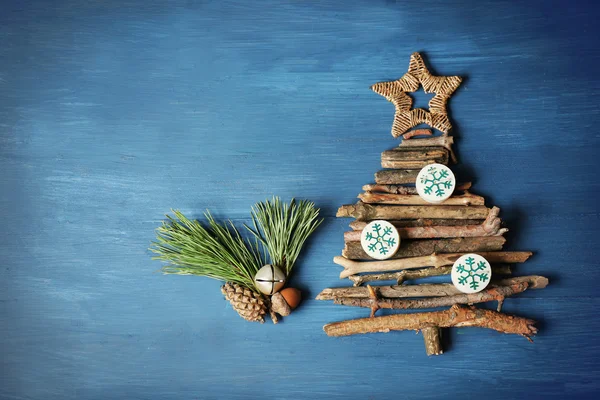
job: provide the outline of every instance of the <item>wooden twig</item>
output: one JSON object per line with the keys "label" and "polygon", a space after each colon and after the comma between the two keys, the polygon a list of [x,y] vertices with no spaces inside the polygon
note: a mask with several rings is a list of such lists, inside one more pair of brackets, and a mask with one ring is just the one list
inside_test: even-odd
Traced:
{"label": "wooden twig", "polygon": [[[446,226],[479,225],[483,223],[484,219],[426,219],[420,218],[422,219],[400,220],[390,220],[388,221],[398,229],[408,227],[417,227],[440,226]],[[360,231],[367,225],[367,221],[354,220],[349,225],[351,229]]]}
{"label": "wooden twig", "polygon": [[484,219],[488,216],[490,209],[484,206],[447,206],[443,205],[415,206],[379,205],[366,204],[360,201],[353,205],[344,205],[339,208],[336,215],[338,217],[352,217],[361,220],[367,220],[382,219],[389,220],[408,219],[431,218],[454,219]]}
{"label": "wooden twig", "polygon": [[382,170],[375,173],[375,180],[377,184],[390,184],[394,185],[405,184],[415,184],[417,176],[419,172],[419,169],[405,170],[398,170],[394,169],[392,170]]}
{"label": "wooden twig", "polygon": [[381,156],[381,164],[382,168],[404,169],[420,169],[427,165],[434,163],[438,163],[446,165],[448,164],[449,156],[448,150],[442,147],[426,147],[418,148],[414,147],[405,149],[397,148],[393,150],[384,151]]}
{"label": "wooden twig", "polygon": [[534,327],[535,321],[528,319],[483,309],[478,309],[474,307],[462,307],[458,305],[454,305],[447,310],[404,314],[397,314],[372,318],[367,318],[331,323],[324,326],[324,330],[328,336],[345,336],[357,334],[380,332],[388,332],[392,330],[420,330],[427,327],[481,327],[495,330],[502,333],[522,335],[531,341],[530,337],[537,333],[537,328]]}
{"label": "wooden twig", "polygon": [[[453,263],[465,253],[454,253],[452,254],[433,254],[415,257],[399,259],[391,259],[380,261],[369,261],[363,262],[357,261],[341,256],[334,257],[333,262],[345,268],[340,275],[341,279],[360,273],[397,271],[425,267],[441,267],[454,264]],[[490,252],[478,252],[478,254],[485,258],[492,264],[503,263],[511,264],[524,262],[533,254],[530,252],[512,252],[492,251]]]}
{"label": "wooden twig", "polygon": [[[418,195],[405,195],[397,194],[379,193],[367,191],[356,196],[364,203],[386,204],[407,205],[428,205],[431,204],[424,200]],[[474,195],[467,191],[462,194],[456,194],[447,199],[442,203],[444,206],[451,205],[461,205],[465,206],[474,205],[484,205],[485,200],[482,196]]]}
{"label": "wooden twig", "polygon": [[442,307],[450,306],[454,304],[469,304],[482,303],[492,301],[498,301],[497,311],[500,311],[503,302],[505,298],[525,291],[529,287],[529,283],[525,281],[512,284],[513,285],[489,287],[482,291],[477,293],[468,294],[462,293],[449,296],[412,299],[398,299],[380,298],[375,289],[368,285],[369,294],[369,298],[348,298],[336,297],[333,299],[335,304],[348,306],[370,308],[372,317],[378,309],[418,309]]}
{"label": "wooden twig", "polygon": [[[378,192],[396,194],[418,194],[415,187],[396,185],[386,185],[372,184],[368,184],[361,187],[365,191]],[[472,183],[470,182],[464,182],[456,185],[455,192],[471,189]]]}
{"label": "wooden twig", "polygon": [[[386,298],[428,297],[441,297],[458,295],[462,293],[452,283],[441,283],[439,284],[400,285],[376,286],[379,296]],[[334,300],[337,298],[369,298],[369,291],[367,287],[352,287],[326,288],[315,298],[318,300]],[[548,279],[542,276],[531,275],[495,280],[489,284],[489,288],[504,286],[508,286],[523,283],[527,283],[530,289],[540,289],[546,287],[548,283]]]}
{"label": "wooden twig", "polygon": [[[501,236],[509,230],[505,228],[501,228],[501,221],[498,215],[500,209],[497,207],[493,207],[486,218],[483,223],[477,225],[449,226],[402,227],[397,227],[400,237],[404,239],[419,239],[467,237]],[[361,234],[362,230],[355,230],[344,233],[344,238],[346,242],[356,241],[360,241]]]}
{"label": "wooden twig", "polygon": [[[440,239],[403,240],[399,249],[390,259],[426,256],[435,253],[481,252],[496,251],[501,250],[506,240],[501,236],[493,236],[489,237],[473,237]],[[360,242],[347,242],[342,254],[345,258],[355,260],[373,260],[363,249]]]}
{"label": "wooden twig", "polygon": [[415,136],[424,135],[430,136],[433,134],[431,129],[415,129],[402,134],[403,140],[407,140]]}
{"label": "wooden twig", "polygon": [[[375,274],[353,275],[347,277],[354,282],[354,286],[360,286],[366,282],[381,281],[395,281],[399,285],[408,280],[413,280],[428,277],[447,275],[451,273],[452,267],[450,266],[443,267],[430,267],[413,270],[404,270],[395,272]],[[492,265],[492,272],[494,276],[503,275],[511,275],[511,270],[510,265]]]}
{"label": "wooden twig", "polygon": [[454,138],[450,136],[446,133],[445,133],[440,136],[429,138],[423,138],[407,140],[403,140],[398,147],[401,148],[417,147],[430,146],[440,146],[446,148],[450,153],[453,162],[457,163],[456,157],[452,149],[452,145],[454,142]]}

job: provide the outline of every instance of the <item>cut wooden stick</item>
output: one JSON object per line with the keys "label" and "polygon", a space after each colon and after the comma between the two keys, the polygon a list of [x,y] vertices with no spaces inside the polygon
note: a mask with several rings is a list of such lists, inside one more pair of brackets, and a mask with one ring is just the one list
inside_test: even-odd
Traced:
{"label": "cut wooden stick", "polygon": [[[479,225],[483,223],[484,219],[426,219],[420,218],[422,219],[402,220],[389,220],[388,222],[392,223],[396,228],[415,227],[440,226],[446,226]],[[360,231],[367,225],[367,221],[354,220],[349,225],[351,229]]]}
{"label": "cut wooden stick", "polygon": [[[452,253],[450,254],[432,254],[423,256],[399,259],[391,259],[380,261],[355,261],[346,257],[340,256],[334,257],[333,262],[345,268],[339,278],[343,278],[360,273],[381,272],[397,271],[425,267],[441,267],[451,265],[465,253]],[[489,252],[477,252],[491,264],[503,263],[507,264],[522,263],[526,261],[532,254],[531,252],[521,252],[493,251]]]}
{"label": "cut wooden stick", "polygon": [[373,205],[364,203],[360,201],[353,205],[344,205],[339,208],[336,215],[338,217],[352,217],[361,220],[366,220],[383,219],[388,220],[411,219],[427,218],[458,219],[484,219],[488,216],[490,209],[484,206],[454,206],[450,205],[408,206],[386,205]]}
{"label": "cut wooden stick", "polygon": [[375,180],[377,184],[391,184],[395,185],[404,184],[415,184],[417,176],[419,172],[419,169],[405,170],[400,170],[394,169],[392,170],[382,170],[375,173]]}
{"label": "cut wooden stick", "polygon": [[421,330],[423,337],[427,356],[435,355],[439,355],[443,354],[441,342],[441,329],[438,327],[425,327]]}
{"label": "cut wooden stick", "polygon": [[[428,205],[432,204],[424,200],[418,195],[407,195],[383,193],[379,193],[367,191],[356,196],[364,203],[386,204],[407,205]],[[453,195],[442,203],[439,205],[461,205],[465,206],[474,205],[485,205],[485,200],[482,196],[474,195],[467,191],[462,194]]]}
{"label": "cut wooden stick", "polygon": [[420,330],[427,327],[481,327],[495,330],[502,333],[522,335],[531,341],[530,337],[537,333],[537,328],[534,327],[535,321],[490,310],[480,309],[473,307],[465,307],[454,305],[448,309],[441,311],[400,314],[370,318],[365,318],[332,323],[325,325],[323,329],[328,336],[345,336],[357,334],[380,332],[388,332],[392,330]]}
{"label": "cut wooden stick", "polygon": [[[362,187],[363,191],[379,192],[395,194],[418,194],[415,187],[408,186],[394,185],[367,184]],[[461,183],[456,185],[455,192],[471,189],[472,183],[470,182]]]}
{"label": "cut wooden stick", "polygon": [[[437,239],[403,240],[400,247],[391,259],[426,256],[436,253],[480,252],[497,251],[501,250],[506,240],[501,236],[492,236],[488,237],[467,237],[461,238]],[[354,260],[373,260],[363,249],[360,242],[347,242],[341,254],[346,258]]]}
{"label": "cut wooden stick", "polygon": [[[441,283],[438,284],[398,285],[377,286],[376,288],[380,297],[391,298],[428,297],[440,297],[457,295],[462,293],[451,283]],[[369,298],[369,291],[367,287],[352,287],[326,288],[315,298],[318,300],[334,300],[337,298]],[[495,280],[489,283],[489,288],[493,288],[503,286],[508,286],[523,283],[527,283],[530,289],[540,289],[546,287],[548,283],[548,278],[541,276],[531,275]]]}
{"label": "cut wooden stick", "polygon": [[[472,237],[501,236],[509,230],[505,228],[501,228],[501,220],[498,216],[500,209],[497,207],[493,207],[486,218],[483,223],[477,225],[449,226],[435,226],[413,227],[397,227],[400,237],[404,239],[448,238],[461,237]],[[345,242],[360,241],[362,230],[355,230],[344,233]]]}
{"label": "cut wooden stick", "polygon": [[482,291],[477,293],[468,294],[462,293],[449,296],[414,299],[392,299],[379,297],[375,288],[368,286],[369,294],[369,298],[343,298],[337,297],[333,299],[335,304],[357,307],[370,308],[372,317],[378,309],[419,309],[451,306],[454,304],[469,304],[482,303],[492,301],[498,301],[497,311],[500,311],[505,298],[525,291],[529,286],[529,282],[519,282],[512,285],[489,287]]}
{"label": "cut wooden stick", "polygon": [[423,135],[427,135],[430,136],[433,134],[431,129],[415,129],[410,131],[403,134],[402,136],[404,140],[410,139],[411,138],[415,136]]}
{"label": "cut wooden stick", "polygon": [[440,146],[446,148],[450,153],[453,162],[457,163],[456,157],[452,149],[452,145],[454,142],[454,138],[450,136],[446,133],[445,133],[440,136],[429,138],[423,138],[407,140],[403,140],[398,147],[401,148],[418,147],[429,146],[433,147],[436,146]]}
{"label": "cut wooden stick", "polygon": [[[446,266],[444,267],[430,267],[413,270],[404,270],[396,272],[375,274],[353,275],[347,277],[354,282],[354,286],[360,286],[366,282],[381,281],[395,281],[399,285],[408,280],[414,280],[422,278],[446,275],[451,274],[452,266]],[[512,273],[510,265],[501,265],[492,265],[492,272],[494,276],[503,275],[509,275]]]}
{"label": "cut wooden stick", "polygon": [[420,169],[425,166],[434,163],[438,163],[447,165],[449,160],[449,154],[448,150],[442,147],[426,147],[418,148],[417,147],[405,149],[397,148],[393,150],[384,151],[381,156],[381,164],[382,168],[404,169]]}

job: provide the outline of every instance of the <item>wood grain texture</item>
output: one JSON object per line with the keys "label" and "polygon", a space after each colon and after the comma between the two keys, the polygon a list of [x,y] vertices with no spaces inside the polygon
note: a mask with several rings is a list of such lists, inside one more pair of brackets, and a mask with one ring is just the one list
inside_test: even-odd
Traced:
{"label": "wood grain texture", "polygon": [[[600,180],[589,178],[599,168],[600,137],[597,132],[600,59],[598,5],[581,1],[437,1],[427,2],[359,1],[321,3],[288,1],[143,1],[5,0],[0,11],[0,203],[4,225],[0,231],[0,399],[212,399],[391,398],[401,389],[406,399],[467,398],[483,391],[490,400],[520,397],[551,399],[593,398],[600,389],[600,345],[597,341],[600,269],[598,258]],[[458,181],[474,180],[474,191],[501,208],[510,250],[535,250],[535,257],[514,269],[516,274],[549,276],[551,283],[544,291],[531,291],[505,301],[504,311],[540,321],[535,344],[481,329],[458,329],[443,333],[450,343],[442,357],[426,358],[421,338],[410,332],[332,339],[321,331],[325,323],[364,316],[364,311],[311,300],[322,288],[341,285],[332,257],[339,254],[348,221],[332,218],[340,205],[351,203],[380,167],[380,154],[399,144],[390,135],[394,106],[368,89],[372,83],[399,78],[406,70],[411,52],[422,51],[433,73],[466,78],[448,105],[460,163],[455,169]],[[163,215],[173,207],[195,216],[210,208],[216,216],[247,222],[250,205],[272,195],[313,199],[327,217],[301,259],[291,283],[303,289],[304,304],[277,326],[242,321],[221,297],[218,282],[192,277],[162,276],[146,249]],[[426,96],[416,93],[415,106],[426,105]]]}

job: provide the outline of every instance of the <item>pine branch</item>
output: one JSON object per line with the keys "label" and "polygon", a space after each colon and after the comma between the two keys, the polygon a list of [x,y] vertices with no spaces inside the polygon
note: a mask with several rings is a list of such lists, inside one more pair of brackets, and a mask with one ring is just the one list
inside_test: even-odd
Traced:
{"label": "pine branch", "polygon": [[174,210],[175,218],[167,215],[168,221],[164,222],[156,231],[157,241],[152,243],[150,250],[158,255],[152,258],[170,263],[161,269],[165,274],[196,275],[204,276],[228,282],[234,282],[256,291],[253,279],[256,273],[265,263],[258,242],[249,243],[244,240],[231,221],[222,225],[216,222],[208,210],[205,214],[209,227],[204,227],[199,221],[187,219],[181,212]]}
{"label": "pine branch", "polygon": [[319,210],[315,208],[314,203],[303,199],[297,203],[293,198],[289,204],[283,204],[279,197],[274,197],[271,201],[259,202],[252,209],[252,218],[254,228],[246,227],[267,250],[272,264],[281,268],[288,277],[307,238],[313,233],[323,220],[318,218]]}
{"label": "pine branch", "polygon": [[178,211],[174,211],[175,217],[167,216],[167,220],[156,230],[157,238],[149,249],[158,255],[152,258],[170,263],[161,269],[165,274],[196,275],[204,276],[228,282],[234,282],[258,292],[254,283],[254,277],[259,269],[267,263],[267,254],[271,264],[279,266],[288,276],[308,236],[323,222],[318,217],[319,210],[314,207],[314,203],[304,200],[297,203],[293,200],[288,204],[284,204],[275,196],[272,201],[256,204],[252,209],[252,217],[254,229],[244,225],[254,236],[245,240],[230,220],[224,224],[217,223],[209,212],[204,213],[209,226],[203,226],[198,220],[190,220]]}

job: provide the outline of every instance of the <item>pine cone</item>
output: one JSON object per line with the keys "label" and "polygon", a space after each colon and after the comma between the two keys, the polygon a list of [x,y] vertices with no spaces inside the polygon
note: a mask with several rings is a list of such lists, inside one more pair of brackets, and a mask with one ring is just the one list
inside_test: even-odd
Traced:
{"label": "pine cone", "polygon": [[235,283],[228,282],[220,288],[226,299],[229,300],[233,308],[237,311],[240,316],[248,321],[257,321],[263,323],[264,321],[264,316],[267,311],[267,304],[262,295],[258,294],[247,288]]}

